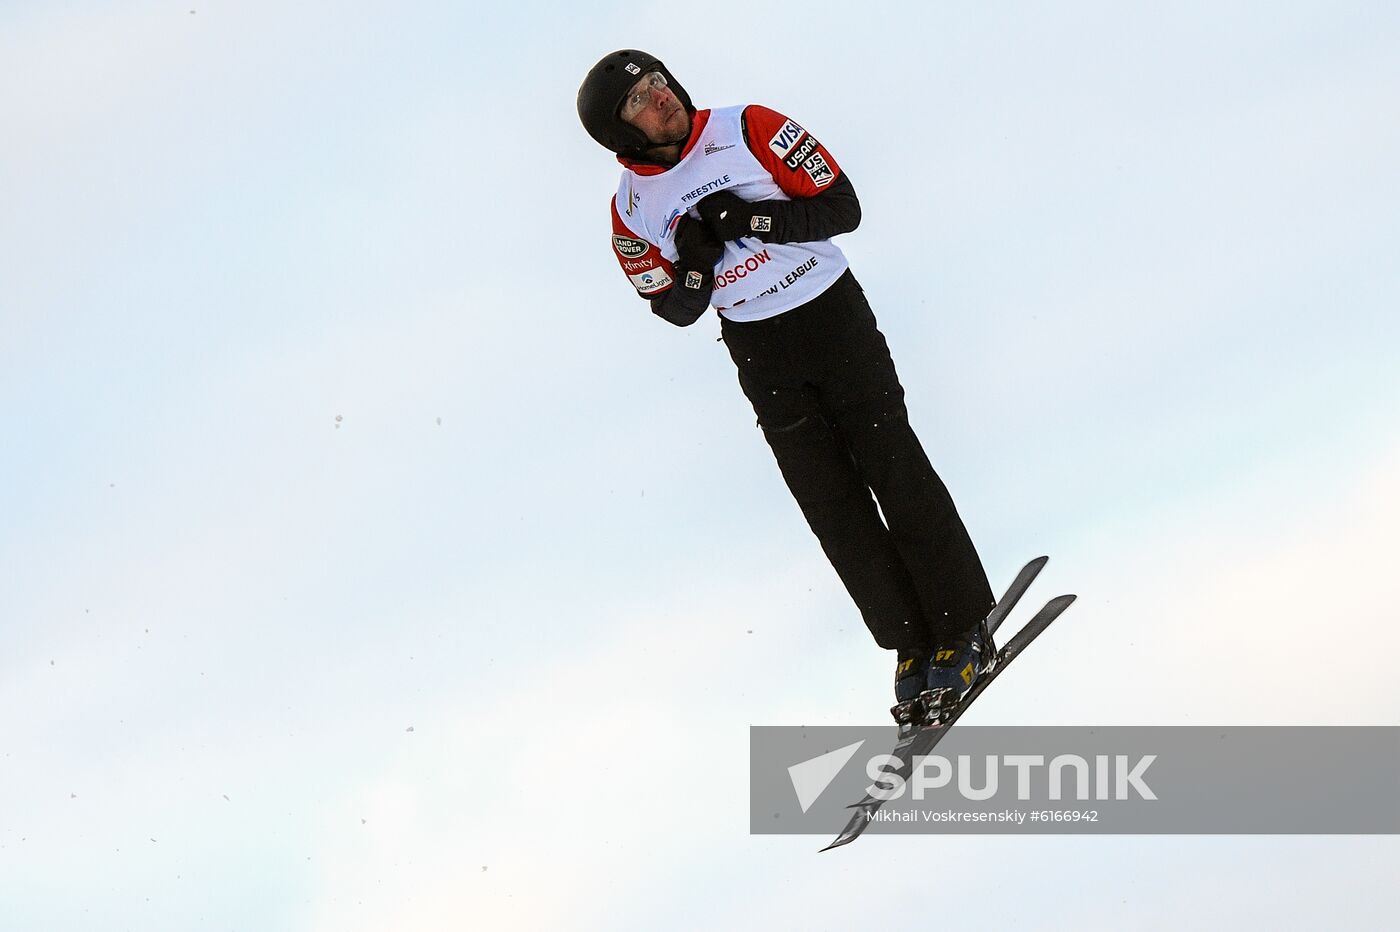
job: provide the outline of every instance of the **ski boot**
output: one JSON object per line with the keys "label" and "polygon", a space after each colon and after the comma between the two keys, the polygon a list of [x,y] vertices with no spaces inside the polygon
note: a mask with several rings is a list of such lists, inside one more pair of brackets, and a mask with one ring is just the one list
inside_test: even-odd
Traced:
{"label": "ski boot", "polygon": [[927,688],[928,668],[931,652],[928,648],[920,646],[898,650],[895,684],[896,704],[890,708],[891,713],[903,733],[920,723],[922,716],[920,697]]}
{"label": "ski boot", "polygon": [[983,621],[961,634],[938,641],[929,658],[925,688],[918,697],[919,716],[924,724],[937,724],[945,720],[973,687],[981,676],[990,671],[996,660]]}

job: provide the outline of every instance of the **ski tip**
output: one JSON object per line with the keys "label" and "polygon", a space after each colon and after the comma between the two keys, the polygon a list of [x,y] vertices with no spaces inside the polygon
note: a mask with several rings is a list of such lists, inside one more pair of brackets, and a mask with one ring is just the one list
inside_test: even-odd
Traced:
{"label": "ski tip", "polygon": [[860,835],[856,834],[843,834],[837,836],[835,840],[823,848],[819,849],[818,853],[822,853],[848,844],[855,840]]}
{"label": "ski tip", "polygon": [[1028,566],[1033,566],[1038,568],[1042,567],[1048,563],[1049,557],[1048,555],[1042,555],[1035,558],[1028,563]]}
{"label": "ski tip", "polygon": [[[852,817],[841,831],[830,844],[823,848],[819,849],[819,853],[848,844],[860,836],[868,823],[858,815]],[[874,808],[878,808],[877,804]]]}

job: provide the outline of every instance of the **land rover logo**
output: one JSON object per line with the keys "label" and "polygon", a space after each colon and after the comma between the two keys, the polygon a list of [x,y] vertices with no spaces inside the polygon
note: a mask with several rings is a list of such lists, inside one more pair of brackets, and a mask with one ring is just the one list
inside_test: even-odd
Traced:
{"label": "land rover logo", "polygon": [[649,247],[646,242],[619,235],[613,235],[613,240],[616,251],[625,258],[635,258],[644,254]]}

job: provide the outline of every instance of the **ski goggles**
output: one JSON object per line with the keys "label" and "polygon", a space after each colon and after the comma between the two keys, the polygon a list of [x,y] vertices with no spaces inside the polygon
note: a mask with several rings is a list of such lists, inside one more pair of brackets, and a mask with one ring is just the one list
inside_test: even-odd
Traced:
{"label": "ski goggles", "polygon": [[664,88],[668,85],[665,76],[659,72],[654,71],[644,76],[639,82],[640,89],[636,86],[630,91],[621,108],[621,115],[628,120],[640,114],[651,102],[653,92]]}

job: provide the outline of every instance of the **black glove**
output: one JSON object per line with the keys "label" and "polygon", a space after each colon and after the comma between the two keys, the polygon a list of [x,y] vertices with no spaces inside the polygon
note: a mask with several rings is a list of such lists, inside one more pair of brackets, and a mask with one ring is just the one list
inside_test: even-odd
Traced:
{"label": "black glove", "polygon": [[724,253],[724,243],[716,238],[704,224],[686,215],[682,215],[674,234],[678,257],[675,267],[679,283],[682,287],[692,290],[708,289],[712,284],[714,268]]}
{"label": "black glove", "polygon": [[747,202],[730,191],[720,191],[705,197],[697,204],[697,209],[709,230],[721,241],[729,241],[744,237],[755,237],[768,242],[780,242],[776,235],[774,205],[782,203],[770,201]]}

